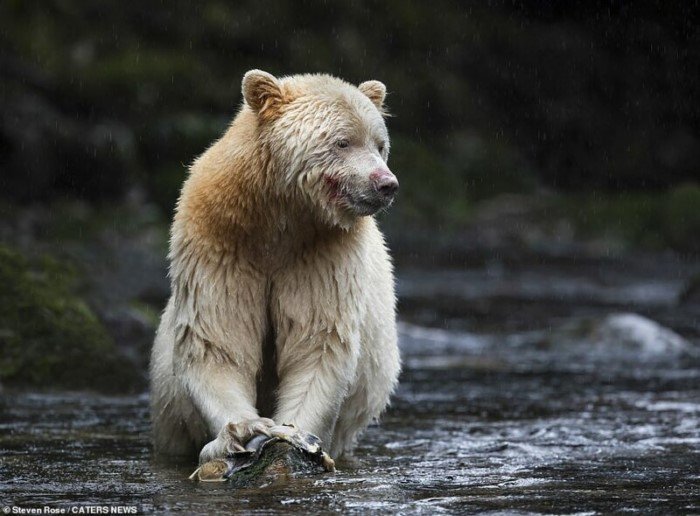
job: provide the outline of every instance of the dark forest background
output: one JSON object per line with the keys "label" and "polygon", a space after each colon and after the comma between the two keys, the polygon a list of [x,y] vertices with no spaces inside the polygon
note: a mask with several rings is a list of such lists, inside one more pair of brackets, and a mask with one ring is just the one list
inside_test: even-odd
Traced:
{"label": "dark forest background", "polygon": [[[145,350],[168,287],[163,268],[168,222],[189,163],[222,133],[241,103],[240,82],[244,71],[257,67],[278,75],[308,72],[329,72],[355,83],[376,78],[388,85],[392,152],[389,164],[401,181],[400,199],[382,221],[396,250],[399,264],[415,259],[455,263],[454,254],[443,260],[439,255],[473,245],[537,247],[584,244],[586,252],[648,251],[677,253],[692,259],[700,248],[700,10],[697,2],[412,1],[356,2],[175,1],[162,2],[124,1],[6,0],[0,4],[0,270],[6,308],[22,299],[29,308],[60,299],[58,321],[43,321],[45,335],[68,316],[89,326],[98,320],[117,343],[141,338]],[[31,329],[17,330],[29,311],[5,309],[0,341],[20,343]],[[19,361],[0,363],[0,373],[16,379],[23,369]],[[421,242],[421,258],[410,250],[412,242]]]}
{"label": "dark forest background", "polygon": [[700,178],[700,41],[697,2],[406,2],[261,2],[19,1],[4,1],[0,11],[2,102],[0,144],[3,196],[25,203],[68,195],[95,201],[121,198],[133,185],[143,185],[166,214],[170,212],[188,163],[221,133],[240,103],[240,76],[251,67],[282,75],[303,72],[327,72],[356,83],[374,77],[388,84],[394,147],[392,164],[403,181],[404,210],[418,216],[460,216],[442,211],[503,192],[529,192],[541,186],[570,192],[663,190]]}

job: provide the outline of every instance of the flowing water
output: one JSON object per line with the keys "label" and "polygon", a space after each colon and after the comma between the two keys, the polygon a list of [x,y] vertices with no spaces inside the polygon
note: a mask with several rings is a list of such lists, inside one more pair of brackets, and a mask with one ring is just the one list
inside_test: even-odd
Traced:
{"label": "flowing water", "polygon": [[[560,275],[545,281],[534,271],[512,275],[487,269],[462,273],[405,273],[401,279],[402,311],[401,338],[405,367],[398,393],[380,426],[368,429],[352,461],[340,461],[337,474],[294,479],[260,488],[234,490],[227,484],[199,484],[186,480],[194,465],[167,465],[154,462],[149,448],[148,396],[110,397],[80,394],[37,394],[4,392],[0,415],[0,497],[2,506],[69,508],[88,505],[136,507],[139,512],[159,511],[272,513],[277,512],[407,513],[529,512],[562,513],[626,511],[700,513],[700,365],[697,352],[697,308],[676,308],[675,300],[682,281],[674,277],[637,278],[584,280],[581,275]],[[552,329],[584,317],[600,315],[630,307],[686,331],[691,348],[683,350],[654,345],[641,351],[594,345],[575,331],[563,334]]]}

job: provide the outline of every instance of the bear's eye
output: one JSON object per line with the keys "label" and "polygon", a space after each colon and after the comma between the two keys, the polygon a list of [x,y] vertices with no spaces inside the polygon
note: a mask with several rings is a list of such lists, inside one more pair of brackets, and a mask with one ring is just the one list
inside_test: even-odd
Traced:
{"label": "bear's eye", "polygon": [[349,145],[349,141],[345,139],[340,139],[336,141],[336,146],[343,149],[348,147]]}
{"label": "bear's eye", "polygon": [[384,148],[385,148],[384,144],[379,144],[377,148],[380,154],[382,154],[384,152]]}

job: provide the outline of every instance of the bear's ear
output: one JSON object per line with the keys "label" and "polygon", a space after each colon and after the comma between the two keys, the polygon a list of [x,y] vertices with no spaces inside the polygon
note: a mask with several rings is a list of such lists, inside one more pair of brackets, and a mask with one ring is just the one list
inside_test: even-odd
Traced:
{"label": "bear's ear", "polygon": [[361,83],[358,87],[361,92],[367,96],[381,112],[383,109],[383,105],[386,94],[386,87],[381,81],[372,80]]}
{"label": "bear's ear", "polygon": [[264,118],[271,118],[275,116],[283,102],[283,96],[280,84],[276,78],[269,73],[255,69],[247,72],[244,76],[242,82],[242,93],[245,100],[252,110]]}

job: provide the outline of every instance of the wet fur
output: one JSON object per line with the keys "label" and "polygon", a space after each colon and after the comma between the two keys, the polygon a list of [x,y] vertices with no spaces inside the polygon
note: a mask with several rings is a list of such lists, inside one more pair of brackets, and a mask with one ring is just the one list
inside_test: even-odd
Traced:
{"label": "wet fur", "polygon": [[[170,267],[172,294],[161,320],[152,352],[151,373],[155,452],[170,455],[193,455],[228,423],[267,416],[279,423],[293,423],[321,437],[334,458],[352,449],[359,433],[385,409],[401,368],[396,340],[394,287],[391,263],[383,239],[373,218],[355,213],[346,198],[334,199],[322,172],[330,170],[345,192],[364,195],[366,177],[375,164],[385,162],[387,153],[370,152],[372,138],[384,138],[386,132],[380,110],[383,91],[377,84],[365,88],[373,95],[330,76],[292,76],[274,84],[242,85],[246,102],[225,135],[194,162],[179,201],[171,232]],[[333,153],[329,139],[340,131],[350,131],[369,142],[354,154]]]}

